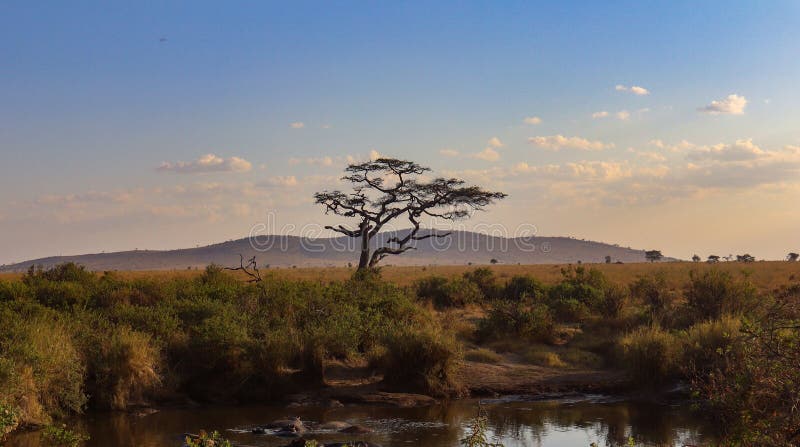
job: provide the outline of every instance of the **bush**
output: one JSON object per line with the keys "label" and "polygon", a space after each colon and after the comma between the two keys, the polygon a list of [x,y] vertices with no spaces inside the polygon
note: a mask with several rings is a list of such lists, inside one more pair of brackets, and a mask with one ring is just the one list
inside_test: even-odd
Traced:
{"label": "bush", "polygon": [[4,403],[18,409],[21,423],[47,423],[53,418],[82,410],[86,402],[83,386],[85,371],[84,360],[75,345],[68,327],[47,310],[27,310],[32,313],[22,318],[6,309],[0,312],[0,361],[0,387]]}
{"label": "bush", "polygon": [[89,440],[89,436],[77,433],[71,430],[67,429],[65,425],[59,426],[47,426],[42,432],[42,438],[46,440],[51,446],[58,447],[76,447]]}
{"label": "bush", "polygon": [[463,279],[476,285],[486,299],[490,300],[499,298],[501,290],[500,286],[498,285],[494,274],[492,270],[483,266],[472,271],[468,271],[463,274]]}
{"label": "bush", "polygon": [[[800,371],[797,366],[800,352],[800,294],[797,290],[766,304],[753,318],[745,318],[739,329],[742,334],[729,348],[720,350],[716,357],[715,368],[709,372],[700,370],[691,376],[693,389],[721,421],[721,425],[726,433],[725,445],[746,445],[795,446],[800,432],[800,414],[797,410],[800,402],[797,386],[800,381]],[[717,329],[708,332],[723,332],[722,342],[725,342],[724,331],[733,329],[729,327],[723,330]]]}
{"label": "bush", "polygon": [[449,395],[460,391],[460,386],[457,381],[455,375],[462,354],[452,334],[443,333],[436,328],[426,329],[400,329],[386,338],[385,345],[387,349],[381,362],[384,370],[384,380],[391,385],[399,385],[406,389],[410,388],[440,396]]}
{"label": "bush", "polygon": [[0,280],[0,303],[7,301],[11,301],[28,296],[29,291],[27,285],[18,281],[6,281]]}
{"label": "bush", "polygon": [[753,308],[757,298],[757,291],[754,285],[746,279],[740,280],[734,279],[730,273],[717,270],[710,270],[702,274],[692,271],[690,275],[690,280],[686,291],[687,305],[695,314],[697,320],[719,319],[724,314],[738,315]]}
{"label": "bush", "polygon": [[92,340],[93,346],[88,349],[94,351],[90,364],[90,372],[91,380],[89,385],[93,401],[97,407],[124,410],[131,404],[144,404],[147,393],[153,390],[160,382],[160,356],[149,335],[123,326],[111,329],[111,333],[102,333]]}
{"label": "bush", "polygon": [[195,436],[186,436],[184,440],[187,447],[231,447],[234,445],[222,436],[219,432],[215,431],[208,435],[205,431],[201,431],[199,435]]}
{"label": "bush", "polygon": [[530,298],[537,301],[543,299],[546,293],[546,288],[539,280],[527,275],[515,275],[507,283],[503,291],[503,297],[508,300],[520,300],[524,298]]}
{"label": "bush", "polygon": [[649,307],[653,316],[657,318],[663,314],[665,310],[669,308],[674,300],[674,296],[667,286],[666,278],[663,272],[658,272],[653,274],[640,277],[630,285],[631,296],[639,300]]}
{"label": "bush", "polygon": [[4,440],[7,434],[8,434],[17,428],[19,424],[19,417],[16,410],[11,407],[11,406],[0,403],[0,444]]}
{"label": "bush", "polygon": [[591,310],[600,310],[604,305],[604,290],[609,285],[602,273],[595,269],[587,270],[583,267],[562,269],[562,281],[549,289],[547,301],[559,321],[580,321],[589,314]]}
{"label": "bush", "polygon": [[55,309],[66,310],[73,308],[85,308],[89,301],[89,293],[81,283],[69,282],[60,282],[44,280],[37,282],[33,288],[33,292],[37,300],[44,305]]}
{"label": "bush", "polygon": [[505,301],[498,301],[491,306],[486,317],[479,321],[477,333],[478,337],[484,340],[496,339],[508,337],[516,337],[531,341],[553,342],[555,335],[555,325],[548,307],[540,303]]}
{"label": "bush", "polygon": [[685,371],[688,375],[706,375],[720,368],[724,359],[737,344],[740,334],[741,320],[735,317],[724,316],[719,319],[698,323],[689,328],[685,333],[683,353],[683,363]]}
{"label": "bush", "polygon": [[477,284],[466,279],[456,278],[449,280],[442,277],[432,276],[416,282],[416,292],[418,297],[431,302],[436,308],[461,307],[467,304],[476,303],[483,301],[484,296]]}
{"label": "bush", "polygon": [[86,270],[84,266],[70,262],[61,264],[57,265],[47,270],[43,270],[41,267],[37,268],[31,266],[26,274],[23,278],[23,282],[29,285],[39,280],[43,280],[57,282],[74,282],[89,287],[96,281],[96,277],[94,273]]}
{"label": "bush", "polygon": [[623,365],[630,373],[634,382],[645,385],[658,385],[676,377],[678,362],[681,354],[679,342],[673,335],[657,326],[652,326],[640,328],[624,336],[620,341]]}
{"label": "bush", "polygon": [[599,307],[599,311],[604,317],[613,318],[619,317],[628,299],[628,292],[627,288],[611,283],[605,287],[603,297],[598,306]]}

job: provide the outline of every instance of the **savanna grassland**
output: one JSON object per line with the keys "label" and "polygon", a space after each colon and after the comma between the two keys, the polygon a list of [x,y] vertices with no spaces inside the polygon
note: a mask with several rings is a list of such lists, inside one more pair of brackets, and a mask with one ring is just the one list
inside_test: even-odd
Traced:
{"label": "savanna grassland", "polygon": [[797,364],[800,360],[800,263],[778,262],[691,264],[687,263],[431,267],[384,267],[378,272],[358,273],[346,268],[262,270],[263,282],[249,283],[238,273],[212,266],[200,271],[94,273],[72,264],[0,278],[0,434],[21,425],[44,425],[87,410],[124,410],[185,402],[230,403],[281,401],[296,395],[367,402],[376,395],[413,401],[433,397],[553,391],[651,392],[676,383],[688,384],[697,407],[717,416],[731,441],[745,445],[794,445],[800,431]]}

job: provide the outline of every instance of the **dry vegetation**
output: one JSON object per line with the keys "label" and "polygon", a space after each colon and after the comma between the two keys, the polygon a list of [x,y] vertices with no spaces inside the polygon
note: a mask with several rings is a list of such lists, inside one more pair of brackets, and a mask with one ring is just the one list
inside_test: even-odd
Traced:
{"label": "dry vegetation", "polygon": [[[800,422],[790,405],[771,412],[773,399],[797,399],[795,366],[798,355],[797,301],[800,297],[800,262],[717,263],[671,263],[567,266],[547,265],[475,267],[384,267],[379,274],[356,275],[346,268],[273,269],[262,273],[264,282],[249,284],[236,274],[213,266],[203,271],[90,273],[74,265],[0,278],[0,387],[7,391],[0,399],[0,412],[12,409],[21,423],[41,423],[92,407],[112,409],[185,398],[215,402],[277,399],[290,390],[312,390],[325,384],[329,364],[365,364],[382,375],[384,389],[450,395],[465,391],[512,393],[575,389],[595,390],[610,386],[641,390],[681,381],[692,383],[697,395],[731,427],[741,427],[760,407],[758,429],[734,433],[787,446]],[[782,357],[756,357],[780,351]],[[778,328],[767,325],[770,321],[784,321]],[[774,424],[792,428],[775,431]]]}
{"label": "dry vegetation", "polygon": [[[600,270],[610,281],[626,284],[637,277],[657,272],[663,272],[669,287],[678,288],[683,286],[690,271],[705,271],[713,269],[737,274],[745,272],[754,284],[762,290],[771,290],[784,284],[792,278],[800,279],[800,262],[796,263],[781,261],[762,261],[753,263],[723,262],[711,265],[706,263],[678,262],[613,264],[582,264],[586,267]],[[383,279],[401,286],[407,286],[422,278],[433,275],[449,278],[458,277],[479,267],[490,269],[502,281],[518,275],[531,275],[546,284],[553,284],[561,280],[561,270],[568,264],[537,264],[533,265],[437,266],[387,266],[380,268]],[[345,267],[320,267],[286,268],[270,268],[263,271],[287,280],[300,280],[329,282],[346,280],[352,276],[354,269]],[[203,270],[127,271],[116,272],[121,278],[134,279],[160,277],[193,278],[202,274]],[[0,280],[10,280],[22,278],[23,273],[0,273]]]}

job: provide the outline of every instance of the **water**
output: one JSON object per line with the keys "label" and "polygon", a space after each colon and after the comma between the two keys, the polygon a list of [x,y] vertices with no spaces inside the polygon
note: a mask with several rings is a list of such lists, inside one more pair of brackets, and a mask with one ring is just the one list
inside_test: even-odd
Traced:
{"label": "water", "polygon": [[[291,416],[299,416],[312,428],[316,422],[344,421],[369,427],[375,432],[364,435],[346,435],[330,432],[315,432],[308,436],[324,442],[363,440],[380,444],[384,447],[415,446],[438,447],[457,447],[477,409],[476,400],[466,400],[438,406],[418,408],[395,408],[368,406],[348,406],[340,408],[289,408],[272,406],[218,407],[187,409],[168,409],[146,416],[112,413],[91,414],[72,422],[76,428],[92,436],[86,446],[155,447],[181,446],[181,433],[215,429],[221,431],[228,438],[243,446],[282,446],[290,441],[270,435],[256,435],[249,432],[250,427]],[[631,435],[640,446],[665,446],[702,445],[713,441],[713,425],[689,411],[685,404],[672,405],[624,401],[589,396],[580,398],[543,401],[526,401],[523,397],[482,401],[489,420],[489,439],[509,447],[587,447],[593,441],[600,446],[624,446]],[[7,447],[46,447],[37,433],[22,433],[12,437]]]}

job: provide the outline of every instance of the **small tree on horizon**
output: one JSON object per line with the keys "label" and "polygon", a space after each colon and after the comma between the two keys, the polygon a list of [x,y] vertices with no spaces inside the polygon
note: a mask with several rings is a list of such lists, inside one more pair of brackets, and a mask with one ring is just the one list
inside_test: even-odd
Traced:
{"label": "small tree on horizon", "polygon": [[[467,185],[464,180],[453,178],[436,178],[426,182],[419,176],[431,170],[414,162],[391,158],[380,158],[368,162],[351,164],[345,169],[346,175],[341,179],[352,184],[352,192],[346,193],[339,190],[325,190],[314,194],[315,203],[325,205],[325,212],[356,219],[358,224],[354,229],[341,225],[324,227],[352,238],[360,239],[358,270],[373,268],[388,255],[398,255],[415,248],[413,242],[433,237],[448,237],[450,233],[439,234],[432,231],[427,234],[419,235],[421,219],[432,217],[447,220],[456,220],[468,217],[471,211],[482,210],[487,206],[506,197],[505,193],[488,191],[477,186]],[[386,224],[404,216],[412,227],[402,238],[398,233],[385,240],[383,246],[373,247],[370,243]]]}
{"label": "small tree on horizon", "polygon": [[660,250],[649,250],[645,252],[645,254],[646,259],[650,262],[655,262],[660,260],[664,257],[663,256]]}
{"label": "small tree on horizon", "polygon": [[699,255],[695,254],[694,254],[692,258],[692,261],[695,262],[699,262],[701,259]]}
{"label": "small tree on horizon", "polygon": [[716,255],[709,255],[707,259],[707,262],[710,263],[718,263],[720,260],[720,256]]}
{"label": "small tree on horizon", "polygon": [[793,252],[791,252],[787,255],[786,260],[790,262],[796,262],[799,258],[800,260],[800,254]]}

